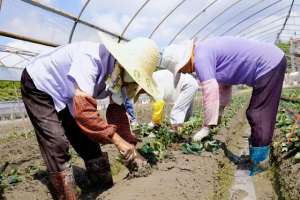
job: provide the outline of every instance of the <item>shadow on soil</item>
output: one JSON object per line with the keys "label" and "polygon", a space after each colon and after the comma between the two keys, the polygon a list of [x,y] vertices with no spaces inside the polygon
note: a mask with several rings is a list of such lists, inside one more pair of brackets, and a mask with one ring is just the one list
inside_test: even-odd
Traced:
{"label": "shadow on soil", "polygon": [[230,150],[228,149],[227,145],[223,142],[220,141],[221,145],[221,149],[223,150],[225,155],[233,164],[237,166],[237,169],[245,170],[249,169],[250,165],[250,159],[248,155],[243,155],[239,156],[235,154]]}
{"label": "shadow on soil", "polygon": [[[93,200],[97,198],[101,193],[106,191],[100,188],[88,188],[87,186],[87,182],[88,182],[86,174],[86,170],[82,168],[77,166],[73,166],[73,169],[75,181],[78,187],[77,190],[80,191],[80,199],[89,200]],[[46,185],[50,192],[54,200],[55,198],[56,200],[55,195],[52,185],[50,184],[48,172],[44,170],[38,170],[33,176],[34,179],[39,181],[43,184]],[[0,200],[2,194],[0,190]]]}

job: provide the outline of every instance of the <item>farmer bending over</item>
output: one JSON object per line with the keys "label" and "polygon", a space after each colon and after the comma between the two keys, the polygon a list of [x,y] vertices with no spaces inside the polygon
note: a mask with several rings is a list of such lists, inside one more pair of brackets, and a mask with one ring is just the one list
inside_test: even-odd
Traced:
{"label": "farmer bending over", "polygon": [[164,69],[165,70],[160,70],[153,73],[153,78],[156,83],[160,96],[159,100],[158,100],[153,103],[152,124],[161,124],[164,117],[163,115],[164,111],[164,107],[165,103],[174,104],[171,110],[169,118],[171,123],[172,127],[176,129],[189,119],[192,113],[193,101],[195,94],[199,88],[198,84],[196,80],[192,75],[188,74],[181,74],[180,81],[175,88],[173,83],[174,77],[172,73],[168,70]]}
{"label": "farmer bending over", "polygon": [[[151,40],[144,38],[138,38],[126,43],[120,44],[102,35],[101,36],[102,43],[81,42],[65,45],[54,49],[35,58],[26,68],[23,72],[21,80],[22,85],[21,90],[24,103],[31,121],[34,127],[42,156],[46,164],[50,179],[58,199],[77,199],[72,169],[70,165],[69,142],[84,161],[89,179],[91,185],[103,188],[111,187],[113,183],[107,153],[101,151],[99,144],[113,143],[124,158],[127,164],[138,168],[147,166],[145,159],[138,154],[135,147],[137,140],[131,133],[129,123],[123,103],[125,96],[134,97],[138,85],[155,98],[158,93],[152,78],[152,74],[158,63],[159,54],[157,45]],[[107,122],[102,119],[97,111],[96,98],[103,98],[111,96],[111,103],[107,109]]]}
{"label": "farmer bending over", "polygon": [[198,79],[201,83],[204,108],[204,127],[192,137],[196,141],[200,141],[209,134],[209,128],[218,124],[219,115],[230,100],[231,85],[244,84],[251,86],[253,90],[249,106],[246,113],[251,128],[250,145],[250,156],[252,163],[250,171],[250,175],[254,175],[260,171],[257,165],[268,158],[270,150],[276,117],[278,107],[286,68],[286,59],[284,54],[278,47],[264,43],[260,43],[239,38],[227,37],[219,37],[194,44],[191,40],[181,44],[176,44],[168,46],[163,53],[162,65],[173,73],[175,78],[173,83],[177,84],[181,73],[191,73],[196,72]]}

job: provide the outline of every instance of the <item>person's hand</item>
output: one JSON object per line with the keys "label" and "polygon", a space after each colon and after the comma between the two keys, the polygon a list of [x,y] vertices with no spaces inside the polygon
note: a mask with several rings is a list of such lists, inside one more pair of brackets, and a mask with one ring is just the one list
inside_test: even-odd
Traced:
{"label": "person's hand", "polygon": [[125,154],[126,152],[129,153],[133,151],[134,147],[133,145],[127,142],[116,133],[115,133],[112,138],[112,142],[117,148],[121,154]]}
{"label": "person's hand", "polygon": [[193,141],[196,142],[201,142],[203,138],[207,137],[209,134],[209,127],[202,127],[204,128],[200,128],[202,129],[196,133],[193,137]]}
{"label": "person's hand", "polygon": [[151,172],[151,168],[146,159],[138,153],[135,147],[124,140],[116,133],[115,133],[111,141],[115,144],[123,158],[123,162],[130,172],[136,174],[133,176],[146,176],[150,174]]}
{"label": "person's hand", "polygon": [[120,153],[123,157],[125,161],[125,163],[127,163],[131,161],[135,162],[138,166],[142,166],[147,164],[147,162],[141,155],[140,156],[136,150],[135,146],[127,142],[123,139],[122,139],[116,132],[112,138],[113,145],[114,143],[118,149]]}

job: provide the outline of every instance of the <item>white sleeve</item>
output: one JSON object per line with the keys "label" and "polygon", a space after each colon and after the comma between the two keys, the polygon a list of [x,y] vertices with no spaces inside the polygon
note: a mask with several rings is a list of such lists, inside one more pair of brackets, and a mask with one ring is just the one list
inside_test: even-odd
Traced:
{"label": "white sleeve", "polygon": [[171,123],[174,124],[183,123],[187,116],[188,111],[191,106],[193,102],[194,96],[197,91],[199,87],[199,86],[196,80],[191,76],[183,75],[185,76],[181,76],[181,81],[179,94],[171,111],[170,116]]}

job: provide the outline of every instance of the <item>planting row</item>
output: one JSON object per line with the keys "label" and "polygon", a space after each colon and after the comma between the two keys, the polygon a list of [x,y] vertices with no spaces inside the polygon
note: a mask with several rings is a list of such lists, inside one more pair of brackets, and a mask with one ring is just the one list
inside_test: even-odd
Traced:
{"label": "planting row", "polygon": [[191,138],[195,131],[199,129],[203,124],[203,110],[200,108],[195,112],[193,117],[189,121],[185,122],[181,128],[176,131],[172,130],[170,123],[166,120],[163,124],[158,127],[151,128],[146,124],[142,124],[137,128],[139,128],[138,135],[143,139],[143,143],[139,149],[139,151],[152,165],[165,157],[168,149],[172,144],[180,145],[182,152],[186,154],[195,154],[200,155],[204,151],[209,151],[215,153],[220,148],[221,142],[213,138],[216,133],[222,128],[228,128],[230,122],[233,117],[240,109],[240,108],[246,104],[249,95],[241,95],[233,98],[231,105],[226,108],[225,110],[220,124],[214,128],[210,130],[210,135],[206,138],[200,143],[191,142]]}

